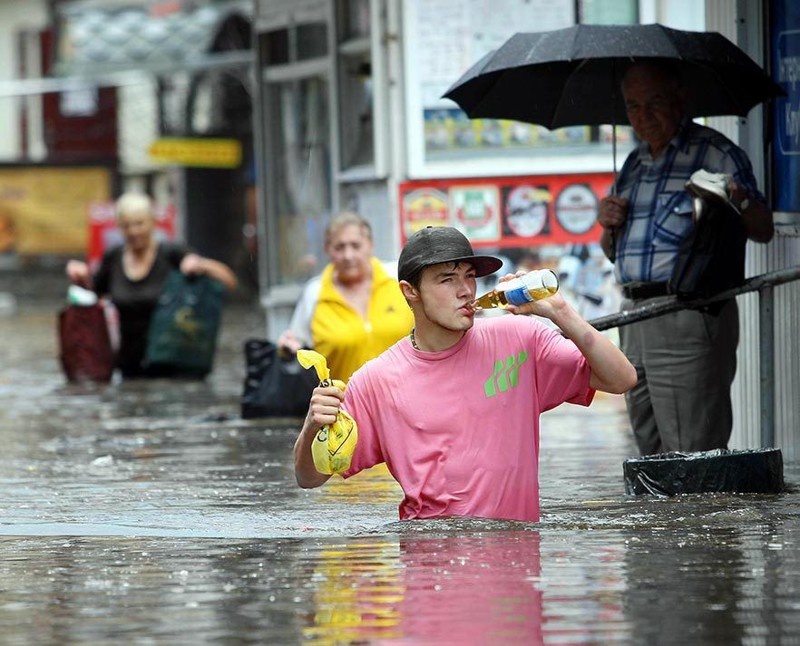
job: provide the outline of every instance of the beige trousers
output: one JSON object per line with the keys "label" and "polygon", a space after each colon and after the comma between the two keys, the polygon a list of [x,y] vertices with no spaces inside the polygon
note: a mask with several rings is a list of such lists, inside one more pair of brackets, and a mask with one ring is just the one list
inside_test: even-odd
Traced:
{"label": "beige trousers", "polygon": [[[678,311],[620,328],[621,348],[636,368],[639,380],[636,386],[625,395],[629,417],[640,453],[644,455],[674,451],[700,451],[727,447],[732,427],[731,385],[736,371],[736,353],[739,337],[738,306],[732,299],[715,315],[693,310]],[[648,302],[626,300],[622,304],[623,310]]]}

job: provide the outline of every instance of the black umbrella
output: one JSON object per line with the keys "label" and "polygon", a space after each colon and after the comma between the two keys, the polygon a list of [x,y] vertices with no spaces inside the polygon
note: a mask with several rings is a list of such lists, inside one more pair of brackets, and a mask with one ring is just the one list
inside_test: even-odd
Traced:
{"label": "black umbrella", "polygon": [[613,124],[613,166],[616,184],[616,125],[629,123],[619,87],[626,68],[637,61],[673,61],[679,66],[687,97],[686,111],[690,117],[725,115],[746,116],[756,104],[786,93],[743,51],[719,33],[674,30],[658,24],[632,25],[594,25],[582,24],[554,31],[515,34],[499,48],[483,57],[447,90],[444,96],[456,102],[470,118],[509,119],[542,125],[549,129],[575,125]]}
{"label": "black umbrella", "polygon": [[647,60],[670,60],[679,65],[688,98],[687,113],[692,117],[723,115],[745,116],[756,104],[785,93],[747,54],[719,33],[674,30],[658,24],[636,25],[590,25],[584,24],[554,31],[516,34],[499,48],[483,57],[447,90],[444,96],[453,100],[471,118],[502,118],[542,125],[549,129],[575,125],[626,124],[628,120],[620,93],[620,82],[626,68],[632,63]]}

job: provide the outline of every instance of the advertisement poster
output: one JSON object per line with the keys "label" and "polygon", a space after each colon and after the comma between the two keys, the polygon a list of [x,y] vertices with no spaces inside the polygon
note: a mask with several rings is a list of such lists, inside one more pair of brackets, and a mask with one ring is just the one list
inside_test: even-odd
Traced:
{"label": "advertisement poster", "polygon": [[773,147],[774,187],[773,203],[775,212],[800,212],[800,146],[800,5],[794,0],[779,0],[773,3],[771,44],[772,42],[773,78],[787,93],[787,97],[776,97],[774,104],[774,143]]}
{"label": "advertisement poster", "polygon": [[67,254],[83,255],[86,251],[87,237],[87,213],[91,202],[110,200],[112,188],[112,170],[102,167],[90,167],[18,166],[0,168],[0,253],[14,253],[22,255]]}
{"label": "advertisement poster", "polygon": [[402,240],[424,226],[448,225],[458,228],[469,238],[475,247],[509,248],[532,247],[554,244],[590,243],[599,241],[601,230],[596,218],[599,201],[608,192],[613,180],[612,173],[589,173],[575,175],[410,181],[399,185],[399,201],[401,213]]}
{"label": "advertisement poster", "polygon": [[412,20],[411,27],[418,42],[426,44],[415,51],[418,65],[415,70],[422,92],[422,103],[425,108],[451,106],[450,102],[442,101],[441,97],[448,87],[485,54],[501,46],[510,36],[519,31],[545,31],[575,25],[575,3],[571,0],[412,0],[410,7]]}
{"label": "advertisement poster", "polygon": [[560,147],[590,143],[592,137],[591,128],[579,126],[550,131],[537,125],[505,120],[470,119],[451,100],[441,98],[447,89],[480,58],[503,45],[508,38],[518,31],[543,31],[568,27],[576,23],[575,3],[571,0],[411,0],[404,4],[408,26],[407,55],[407,72],[415,123],[419,122],[424,140],[424,160],[434,162],[469,158],[483,154],[494,155],[508,150],[523,154],[533,148],[556,146]]}

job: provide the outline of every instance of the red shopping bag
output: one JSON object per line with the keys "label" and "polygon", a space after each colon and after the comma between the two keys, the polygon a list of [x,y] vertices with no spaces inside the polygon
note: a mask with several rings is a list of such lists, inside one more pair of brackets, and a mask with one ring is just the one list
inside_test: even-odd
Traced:
{"label": "red shopping bag", "polygon": [[70,382],[110,382],[114,367],[114,355],[104,307],[100,304],[88,306],[69,305],[59,313],[58,328],[60,347],[60,359],[64,373]]}

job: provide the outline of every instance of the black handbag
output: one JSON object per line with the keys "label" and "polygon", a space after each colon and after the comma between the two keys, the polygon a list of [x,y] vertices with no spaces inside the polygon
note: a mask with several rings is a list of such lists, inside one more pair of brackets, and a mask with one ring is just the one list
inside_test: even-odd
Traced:
{"label": "black handbag", "polygon": [[739,214],[729,204],[709,202],[704,213],[681,243],[671,277],[668,283],[668,291],[683,300],[708,297],[719,292],[739,286],[744,283],[745,278],[744,274],[746,235]]}
{"label": "black handbag", "polygon": [[268,340],[260,339],[250,339],[244,342],[244,350],[246,365],[246,374],[241,402],[241,417],[245,419],[263,417],[291,417],[304,416],[307,412],[312,391],[318,385],[319,380],[313,368],[305,369],[298,362],[295,355],[281,356],[276,345]]}

